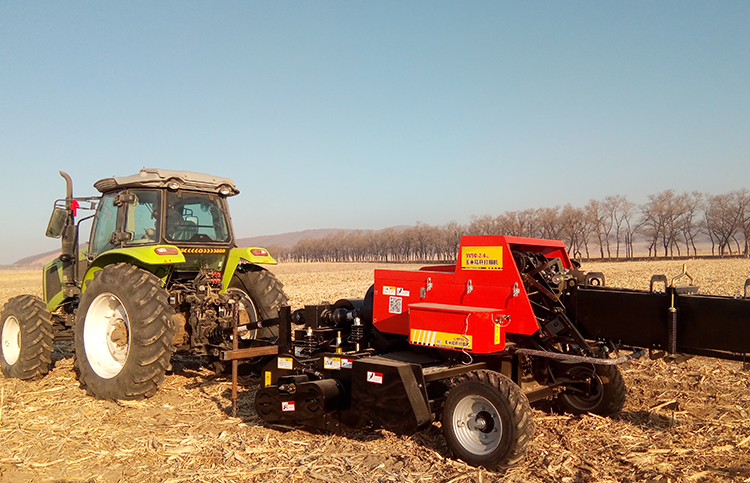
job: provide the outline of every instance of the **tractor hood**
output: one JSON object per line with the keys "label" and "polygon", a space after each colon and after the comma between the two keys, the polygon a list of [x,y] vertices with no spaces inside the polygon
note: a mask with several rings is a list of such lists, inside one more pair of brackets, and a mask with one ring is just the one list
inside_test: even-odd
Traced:
{"label": "tractor hood", "polygon": [[233,196],[240,193],[231,179],[196,172],[167,170],[148,168],[142,168],[138,174],[124,177],[115,177],[105,178],[94,183],[94,187],[102,193],[108,192],[120,188],[140,187],[145,188],[165,188],[173,190],[182,189],[206,192],[214,192],[223,196]]}

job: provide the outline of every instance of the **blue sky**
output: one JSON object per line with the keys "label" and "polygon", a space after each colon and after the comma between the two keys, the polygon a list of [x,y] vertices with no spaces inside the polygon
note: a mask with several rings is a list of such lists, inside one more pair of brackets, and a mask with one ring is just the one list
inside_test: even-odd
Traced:
{"label": "blue sky", "polygon": [[750,2],[445,2],[441,1],[313,2],[23,2],[0,0],[0,159],[3,169],[0,265],[59,246],[43,236],[54,200],[65,195],[60,169],[72,174],[76,196],[95,195],[92,184],[100,178],[133,174],[143,166],[206,172],[233,178],[242,192],[230,201],[237,236],[267,235],[316,228],[381,228],[420,221],[436,225],[509,210],[584,203],[619,193],[638,203],[665,189],[721,193],[750,186]]}

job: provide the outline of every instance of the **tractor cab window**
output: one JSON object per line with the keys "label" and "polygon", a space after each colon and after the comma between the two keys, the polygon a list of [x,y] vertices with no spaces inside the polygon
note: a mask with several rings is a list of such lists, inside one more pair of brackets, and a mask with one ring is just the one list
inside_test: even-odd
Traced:
{"label": "tractor cab window", "polygon": [[159,222],[161,192],[156,190],[130,190],[133,195],[133,200],[126,206],[125,221],[125,231],[130,234],[129,240],[126,244],[142,244],[157,243],[159,240]]}
{"label": "tractor cab window", "polygon": [[221,202],[221,198],[216,195],[201,193],[179,192],[168,192],[167,198],[166,229],[165,236],[168,241],[177,242],[230,242],[230,235],[224,209]]}
{"label": "tractor cab window", "polygon": [[89,250],[89,258],[94,258],[100,254],[115,247],[113,240],[113,235],[117,228],[117,216],[118,208],[114,203],[115,193],[110,193],[104,195],[101,199],[92,229]]}

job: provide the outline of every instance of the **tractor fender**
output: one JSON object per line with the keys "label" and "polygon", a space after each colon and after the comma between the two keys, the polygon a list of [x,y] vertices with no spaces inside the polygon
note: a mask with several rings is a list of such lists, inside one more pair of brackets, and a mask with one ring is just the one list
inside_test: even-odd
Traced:
{"label": "tractor fender", "polygon": [[121,262],[129,263],[152,273],[159,277],[164,281],[169,272],[169,266],[176,264],[183,263],[186,261],[184,256],[177,246],[169,245],[155,245],[157,246],[119,248],[106,251],[91,262],[82,281],[82,290],[85,290],[86,283],[93,278],[95,272],[101,270],[106,266]]}
{"label": "tractor fender", "polygon": [[266,249],[259,247],[250,247],[246,248],[234,248],[229,251],[224,268],[222,280],[222,292],[226,291],[240,263],[244,261],[254,264],[265,264],[276,265],[277,261],[272,257]]}

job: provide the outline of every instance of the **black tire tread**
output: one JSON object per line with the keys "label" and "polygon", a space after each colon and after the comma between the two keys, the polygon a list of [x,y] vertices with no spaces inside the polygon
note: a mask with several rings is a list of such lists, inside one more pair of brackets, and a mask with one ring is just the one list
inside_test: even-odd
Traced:
{"label": "black tire tread", "polygon": [[560,393],[553,401],[553,405],[556,411],[574,414],[584,414],[590,412],[602,416],[609,416],[620,412],[624,406],[627,393],[627,389],[626,384],[619,368],[614,365],[596,365],[597,376],[607,378],[603,382],[605,386],[605,391],[604,398],[598,406],[591,410],[587,411],[583,411],[567,403],[563,396],[564,393]]}
{"label": "black tire tread", "polygon": [[271,319],[277,317],[279,307],[287,303],[289,299],[283,290],[283,285],[272,272],[256,265],[246,265],[236,271],[230,283],[230,287],[242,288],[250,297],[256,305],[256,309],[261,320]]}
{"label": "black tire tread", "polygon": [[[512,414],[511,427],[506,429],[510,431],[512,440],[509,449],[499,460],[482,464],[489,470],[512,467],[523,461],[526,455],[528,444],[534,439],[535,426],[529,401],[518,386],[509,378],[497,372],[489,370],[477,370],[452,378],[449,384],[450,388],[446,396],[447,398],[453,390],[468,382],[478,382],[488,385],[497,389],[501,397],[507,401]],[[449,443],[448,447],[452,455],[456,458],[460,458]],[[443,424],[445,432],[445,421]]]}
{"label": "black tire tread", "polygon": [[[94,274],[94,278],[88,282],[77,313],[75,345],[76,349],[75,369],[82,387],[93,397],[110,400],[136,400],[153,396],[164,381],[166,371],[171,367],[170,360],[174,350],[172,342],[176,328],[172,319],[173,310],[169,304],[167,291],[162,287],[162,281],[153,274],[127,262],[107,266]],[[104,379],[98,376],[87,362],[83,339],[83,326],[87,308],[96,296],[103,291],[111,292],[118,296],[127,307],[131,328],[130,341],[131,345],[130,354],[121,372],[111,379]]]}
{"label": "black tire tread", "polygon": [[0,323],[0,331],[7,317],[15,316],[19,323],[21,332],[21,349],[18,360],[11,366],[0,355],[0,365],[5,376],[27,380],[31,380],[41,378],[51,370],[54,335],[53,322],[45,303],[36,296],[25,294],[11,298],[4,306]]}

